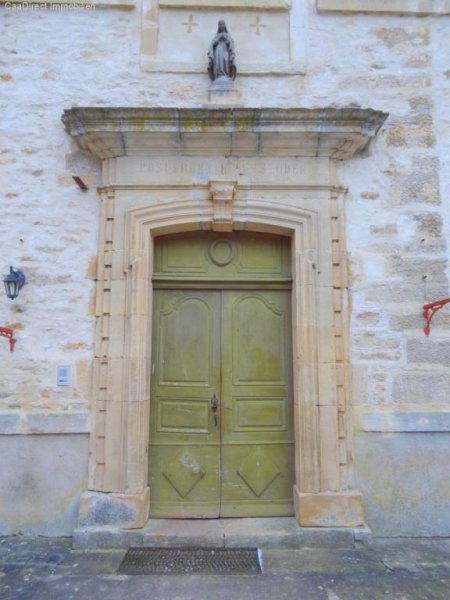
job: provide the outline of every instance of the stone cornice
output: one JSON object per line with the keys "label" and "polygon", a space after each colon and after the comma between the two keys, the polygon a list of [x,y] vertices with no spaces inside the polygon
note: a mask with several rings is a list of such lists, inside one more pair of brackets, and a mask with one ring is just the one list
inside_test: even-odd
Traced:
{"label": "stone cornice", "polygon": [[66,130],[77,142],[81,149],[90,155],[102,159],[124,156],[149,156],[180,155],[203,156],[215,155],[232,156],[288,156],[329,157],[340,161],[351,158],[364,150],[383,124],[388,115],[380,111],[356,108],[290,109],[233,108],[225,109],[131,108],[80,107],[65,110],[62,119]]}

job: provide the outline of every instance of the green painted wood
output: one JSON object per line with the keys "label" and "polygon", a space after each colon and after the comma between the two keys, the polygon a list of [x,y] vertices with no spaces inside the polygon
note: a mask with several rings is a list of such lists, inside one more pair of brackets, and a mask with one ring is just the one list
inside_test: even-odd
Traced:
{"label": "green painted wood", "polygon": [[170,235],[155,239],[153,280],[155,285],[185,282],[187,284],[200,283],[205,281],[227,285],[233,282],[241,282],[245,285],[257,282],[267,283],[281,281],[288,285],[291,281],[290,258],[290,246],[289,239],[282,236],[243,232],[227,233],[218,233],[206,231]]}
{"label": "green painted wood", "polygon": [[290,296],[289,291],[224,291],[222,310],[222,447],[221,466],[222,472],[221,515],[225,517],[238,516],[280,516],[293,514],[292,493],[294,478],[294,443],[292,415]]}
{"label": "green painted wood", "polygon": [[221,293],[216,291],[162,290],[154,293],[153,346],[149,462],[149,478],[151,494],[151,517],[198,517],[211,518],[219,516],[220,492],[220,429],[214,425],[210,408],[210,399],[220,388],[220,322],[216,316],[220,313]]}
{"label": "green painted wood", "polygon": [[[274,289],[233,289],[245,274],[255,286],[264,287],[268,279],[284,283],[290,280],[289,243],[284,237],[253,234],[223,235],[208,232],[198,235],[166,236],[155,243],[155,285],[161,284],[162,275],[170,277],[178,289],[156,289],[154,299],[153,340],[149,473],[151,495],[150,510],[153,517],[181,518],[230,516],[284,516],[293,514],[292,491],[294,472],[294,447],[292,417],[290,291]],[[186,283],[182,278],[189,272],[204,284],[208,281],[212,289],[184,289]],[[216,424],[210,408],[210,400],[214,393],[220,398]]]}

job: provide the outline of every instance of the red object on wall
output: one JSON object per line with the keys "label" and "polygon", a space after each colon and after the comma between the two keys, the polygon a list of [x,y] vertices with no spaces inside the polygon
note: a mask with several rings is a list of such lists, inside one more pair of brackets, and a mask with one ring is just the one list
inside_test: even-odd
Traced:
{"label": "red object on wall", "polygon": [[10,328],[4,327],[0,327],[0,336],[8,337],[9,338],[10,348],[10,352],[13,352],[16,341],[14,337],[14,330]]}
{"label": "red object on wall", "polygon": [[435,313],[444,306],[448,303],[450,303],[450,298],[445,298],[447,299],[440,300],[427,304],[423,306],[423,316],[426,322],[424,328],[424,332],[427,337],[430,333],[431,327],[431,321]]}

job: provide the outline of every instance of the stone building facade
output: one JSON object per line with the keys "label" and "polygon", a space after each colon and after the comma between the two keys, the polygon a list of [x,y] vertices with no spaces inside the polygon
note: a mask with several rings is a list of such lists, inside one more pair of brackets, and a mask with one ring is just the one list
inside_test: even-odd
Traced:
{"label": "stone building facade", "polygon": [[[192,447],[170,457],[163,484],[149,485],[157,461],[151,449],[159,431],[183,432],[174,397],[168,413],[155,407],[155,356],[165,355],[158,341],[160,290],[272,290],[257,300],[278,316],[277,302],[267,300],[273,290],[285,290],[290,299],[287,359],[289,408],[282,408],[273,386],[265,401],[267,420],[261,425],[250,458],[239,458],[231,469],[255,494],[245,516],[270,516],[271,486],[284,476],[276,458],[266,447],[283,428],[291,432],[290,505],[301,527],[369,527],[377,536],[449,535],[450,319],[445,307],[434,315],[429,336],[424,335],[423,305],[450,297],[448,274],[450,115],[450,1],[438,0],[106,0],[96,3],[0,1],[2,57],[0,63],[2,206],[0,226],[4,275],[11,264],[28,278],[17,299],[0,301],[0,326],[13,330],[16,343],[12,353],[6,337],[0,337],[0,446],[3,458],[0,476],[0,534],[68,535],[91,527],[141,528],[154,513],[160,486],[181,505],[207,481],[205,457]],[[222,18],[235,42],[237,77],[229,90],[216,89],[208,77],[206,52]],[[186,262],[170,263],[170,240],[180,240],[190,248],[196,239],[210,240],[208,270],[230,266],[234,273],[205,278]],[[237,432],[251,429],[261,407],[254,398],[245,410],[232,406]],[[269,262],[246,271],[240,242],[257,246]],[[270,243],[288,243],[289,277],[281,277]],[[214,429],[214,421],[205,397],[198,409],[205,433]],[[252,484],[250,471],[258,472],[259,482]],[[234,255],[243,259],[234,269]]]}

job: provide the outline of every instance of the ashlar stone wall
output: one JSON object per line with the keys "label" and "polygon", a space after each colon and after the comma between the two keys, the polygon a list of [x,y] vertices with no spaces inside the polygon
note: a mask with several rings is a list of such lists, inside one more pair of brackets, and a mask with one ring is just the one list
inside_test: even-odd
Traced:
{"label": "ashlar stone wall", "polygon": [[[220,2],[220,10],[200,0],[172,5],[151,0],[111,4],[106,0],[101,5],[72,9],[63,4],[0,2],[1,53],[0,64],[1,273],[6,274],[10,265],[23,269],[28,281],[16,302],[0,295],[0,325],[13,328],[18,342],[12,354],[5,338],[0,338],[0,441],[8,466],[0,475],[0,533],[70,534],[77,520],[77,499],[87,484],[87,438],[90,428],[91,377],[94,337],[94,306],[99,208],[100,163],[82,154],[59,121],[63,110],[72,106],[143,106],[206,107],[210,83],[206,73],[206,52],[217,25],[217,14],[234,24],[230,32],[236,40],[239,104],[245,107],[368,107],[390,113],[388,120],[366,154],[337,165],[337,181],[349,190],[346,197],[346,241],[350,278],[350,361],[353,367],[355,481],[367,501],[367,522],[378,535],[449,535],[450,505],[447,476],[450,453],[450,313],[445,308],[435,316],[430,337],[423,336],[422,304],[449,296],[450,94],[449,2],[396,2],[380,12],[376,0],[293,0],[289,2]],[[151,27],[170,42],[166,19],[186,24],[184,33],[173,38],[182,65],[161,66],[163,49],[152,46]],[[71,366],[71,386],[56,386],[57,365]],[[273,25],[280,24],[280,55],[267,59],[278,47]],[[78,174],[89,187],[85,193],[75,185],[72,176]],[[205,58],[202,65],[183,60],[186,55]],[[156,8],[166,11],[163,21],[158,21]],[[266,66],[259,68],[255,48]]]}

